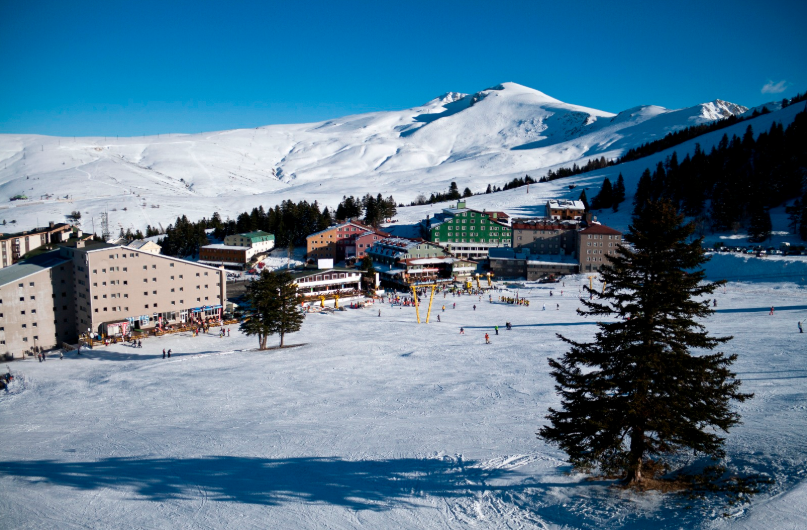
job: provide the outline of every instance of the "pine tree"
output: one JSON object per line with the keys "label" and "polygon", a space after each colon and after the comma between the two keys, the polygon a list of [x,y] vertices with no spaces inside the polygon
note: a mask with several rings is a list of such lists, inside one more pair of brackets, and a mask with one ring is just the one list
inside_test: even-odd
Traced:
{"label": "pine tree", "polygon": [[463,192],[463,196],[464,198],[469,197],[471,197],[473,194],[469,187],[466,187]]}
{"label": "pine tree", "polygon": [[620,204],[625,201],[625,194],[626,192],[623,175],[620,172],[616,183],[614,186],[612,194],[613,203],[612,207],[614,212],[617,212]]}
{"label": "pine tree", "polygon": [[258,335],[259,349],[265,350],[268,337],[274,334],[280,334],[280,347],[283,348],[285,334],[299,331],[305,316],[300,309],[304,297],[298,292],[296,283],[290,273],[286,271],[281,272],[275,271],[271,272],[264,270],[259,279],[252,282],[247,286],[245,297],[248,309],[246,314],[247,318],[241,323],[240,328],[247,336]]}
{"label": "pine tree", "polygon": [[752,208],[752,211],[748,231],[749,241],[754,242],[763,242],[770,238],[770,234],[772,229],[770,214],[767,208],[766,208],[758,203]]}
{"label": "pine tree", "polygon": [[639,215],[647,203],[651,199],[652,191],[652,181],[649,169],[645,169],[640,178],[637,185],[637,189],[635,194],[633,203],[634,205],[633,215],[635,216]]}
{"label": "pine tree", "polygon": [[591,208],[596,210],[610,208],[613,204],[613,188],[609,178],[605,177],[600,191],[592,200]]}
{"label": "pine tree", "polygon": [[557,335],[572,347],[559,360],[549,359],[562,407],[548,410],[549,425],[542,427],[537,436],[564,449],[576,469],[620,476],[628,484],[641,484],[654,470],[669,464],[664,458],[689,450],[715,458],[722,456],[724,439],[716,431],[726,431],[740,421],[739,414],[731,409],[732,401],[744,401],[753,395],[739,393],[740,383],[729,369],[738,356],[719,353],[692,353],[691,349],[710,350],[732,338],[710,336],[698,321],[712,313],[708,298],[721,282],[706,284],[700,266],[708,260],[698,240],[687,243],[695,228],[666,201],[650,202],[634,218],[625,239],[633,248],[620,247],[610,265],[602,266],[601,273],[605,287],[602,293],[585,288],[595,299],[580,299],[586,308],[581,315],[596,317],[599,329],[592,343],[581,343]]}
{"label": "pine tree", "polygon": [[485,193],[488,194],[492,193],[492,189],[491,184],[488,184],[487,188]]}
{"label": "pine tree", "polygon": [[453,200],[460,199],[461,197],[458,187],[456,183],[456,182],[453,181],[450,183],[447,200]]}
{"label": "pine tree", "polygon": [[582,202],[584,206],[586,212],[590,211],[590,207],[586,194],[585,190],[583,190],[580,195],[578,199],[578,200]]}

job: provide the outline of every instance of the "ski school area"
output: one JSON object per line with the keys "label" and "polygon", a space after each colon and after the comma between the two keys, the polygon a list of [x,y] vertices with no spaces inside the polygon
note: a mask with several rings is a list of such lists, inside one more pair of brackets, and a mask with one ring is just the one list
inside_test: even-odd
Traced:
{"label": "ski school area", "polygon": [[[742,474],[758,474],[773,479],[767,490],[729,507],[717,496],[691,502],[675,494],[628,492],[572,471],[563,451],[536,438],[549,408],[560,404],[546,358],[558,358],[569,348],[555,334],[577,341],[590,341],[598,329],[594,319],[577,315],[584,284],[602,289],[597,276],[575,275],[552,284],[533,282],[494,282],[490,288],[454,291],[387,292],[377,298],[315,301],[299,332],[286,336],[287,348],[257,352],[258,338],[245,336],[233,324],[227,337],[216,326],[198,333],[183,331],[142,340],[142,348],[119,342],[38,362],[33,358],[1,364],[0,372],[13,375],[0,395],[0,526],[183,528],[324,528],[644,528],[674,520],[675,527],[719,529],[807,528],[804,438],[807,434],[804,397],[807,391],[807,334],[800,334],[796,324],[807,316],[807,290],[801,280],[731,282],[714,293],[715,313],[703,323],[712,334],[734,336],[722,349],[739,355],[733,369],[754,398],[738,406],[744,422],[726,435],[726,466]],[[703,465],[691,454],[686,465]]]}

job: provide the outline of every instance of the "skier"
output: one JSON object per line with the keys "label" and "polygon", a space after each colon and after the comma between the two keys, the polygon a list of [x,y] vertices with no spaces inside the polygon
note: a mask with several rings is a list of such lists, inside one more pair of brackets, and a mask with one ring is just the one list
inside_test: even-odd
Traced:
{"label": "skier", "polygon": [[544,303],[542,307],[542,311],[545,311],[546,309],[546,304]]}
{"label": "skier", "polygon": [[797,325],[800,333],[803,333],[802,321],[799,321]]}
{"label": "skier", "polygon": [[456,302],[454,302],[453,305],[453,309],[456,309]]}
{"label": "skier", "polygon": [[446,308],[444,304],[442,307],[442,312],[446,312],[445,311]]}
{"label": "skier", "polygon": [[142,341],[140,340],[138,340],[138,348],[142,348]]}
{"label": "skier", "polygon": [[465,334],[464,330],[465,329],[461,327],[460,330],[460,334],[463,335]]}
{"label": "skier", "polygon": [[64,352],[60,351],[60,360],[63,360],[63,353]]}
{"label": "skier", "polygon": [[172,351],[170,348],[167,353],[168,358],[172,357],[171,356]]}
{"label": "skier", "polygon": [[717,307],[717,300],[715,299],[713,299],[713,307]]}
{"label": "skier", "polygon": [[439,314],[438,313],[437,318],[438,322],[441,322],[441,319]]}
{"label": "skier", "polygon": [[499,333],[499,329],[498,326],[496,326],[494,327],[495,331],[495,333],[498,337]]}
{"label": "skier", "polygon": [[162,353],[163,355],[163,359],[167,358],[166,357],[166,351],[164,348]]}
{"label": "skier", "polygon": [[473,305],[473,309],[475,312],[476,308],[476,305]]}
{"label": "skier", "polygon": [[559,310],[559,304],[556,304],[557,308],[556,306],[556,310]]}
{"label": "skier", "polygon": [[770,312],[769,315],[773,315],[774,313],[774,306],[771,306]]}
{"label": "skier", "polygon": [[553,295],[553,293],[551,290],[550,292],[550,297],[554,296]]}
{"label": "skier", "polygon": [[227,337],[230,337],[230,328],[228,328],[227,331]]}
{"label": "skier", "polygon": [[485,333],[485,338],[486,344],[490,344],[489,335],[488,333]]}
{"label": "skier", "polygon": [[379,309],[378,313],[378,317],[381,317],[381,310]]}

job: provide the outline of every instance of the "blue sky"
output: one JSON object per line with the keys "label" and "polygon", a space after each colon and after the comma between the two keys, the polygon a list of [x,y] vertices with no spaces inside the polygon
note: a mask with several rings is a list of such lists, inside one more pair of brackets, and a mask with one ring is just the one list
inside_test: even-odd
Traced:
{"label": "blue sky", "polygon": [[474,1],[456,2],[331,1],[261,2],[230,1],[32,1],[0,3],[0,133],[33,133],[55,135],[131,136],[172,132],[194,132],[322,120],[347,114],[414,107],[448,91],[475,92],[508,80],[529,86],[564,101],[615,112],[644,103],[679,108],[719,98],[749,106],[807,91],[807,31],[803,31],[807,1],[613,2]]}

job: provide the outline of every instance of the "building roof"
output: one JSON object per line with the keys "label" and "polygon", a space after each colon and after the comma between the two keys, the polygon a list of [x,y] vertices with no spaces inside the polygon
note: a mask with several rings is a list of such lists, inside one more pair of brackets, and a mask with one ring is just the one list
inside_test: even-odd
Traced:
{"label": "building roof", "polygon": [[567,230],[576,229],[579,225],[579,221],[573,220],[559,220],[543,217],[545,218],[527,219],[520,219],[513,222],[512,228],[518,230]]}
{"label": "building roof", "polygon": [[251,249],[245,246],[235,245],[228,245],[221,243],[217,244],[212,244],[201,246],[200,249],[214,249],[233,250],[237,250],[242,252],[246,252]]}
{"label": "building roof", "polygon": [[247,239],[249,239],[254,242],[256,240],[266,240],[266,239],[274,241],[275,237],[274,235],[260,230],[239,234],[238,235]]}
{"label": "building roof", "polygon": [[56,223],[51,227],[36,227],[33,229],[25,231],[13,233],[0,233],[0,239],[5,239],[23,236],[27,236],[62,230],[66,228],[72,228],[68,223]]}
{"label": "building roof", "polygon": [[579,232],[582,234],[592,234],[615,235],[621,235],[622,233],[614,229],[598,223],[593,223]]}
{"label": "building roof", "polygon": [[566,209],[570,209],[585,210],[585,206],[583,202],[579,200],[554,199],[550,199],[546,204],[551,208]]}
{"label": "building roof", "polygon": [[323,269],[294,270],[290,271],[291,276],[295,279],[306,277],[314,275],[327,273],[332,272],[346,272],[357,273],[361,274],[361,270],[336,267],[331,268]]}
{"label": "building roof", "polygon": [[14,282],[26,277],[59,265],[70,263],[69,259],[61,257],[58,250],[42,254],[29,259],[24,260],[10,266],[0,269],[0,286]]}
{"label": "building roof", "polygon": [[332,225],[325,229],[311,234],[306,237],[306,239],[313,237],[326,232],[346,226],[353,226],[369,231],[373,231],[370,227],[361,223],[354,221],[347,221],[339,224]]}
{"label": "building roof", "polygon": [[135,240],[125,245],[131,248],[139,249],[148,244],[151,243],[159,247],[155,242],[147,240],[139,239],[141,240]]}

